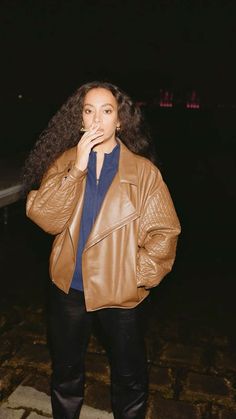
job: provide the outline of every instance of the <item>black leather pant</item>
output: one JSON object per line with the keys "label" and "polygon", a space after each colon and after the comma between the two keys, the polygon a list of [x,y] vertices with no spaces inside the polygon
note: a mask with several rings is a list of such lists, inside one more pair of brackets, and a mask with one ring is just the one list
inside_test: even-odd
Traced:
{"label": "black leather pant", "polygon": [[85,376],[84,365],[85,357],[94,317],[98,320],[102,328],[107,346],[107,351],[111,368],[111,400],[114,419],[145,419],[148,390],[147,365],[144,338],[143,316],[142,309],[143,303],[136,308],[128,309],[111,308],[99,310],[95,312],[86,312],[83,292],[71,289],[68,295],[61,291],[53,284],[51,290],[51,300],[49,314],[49,340],[51,349],[52,365],[51,398],[54,419],[75,419],[79,418],[84,396],[84,380]]}

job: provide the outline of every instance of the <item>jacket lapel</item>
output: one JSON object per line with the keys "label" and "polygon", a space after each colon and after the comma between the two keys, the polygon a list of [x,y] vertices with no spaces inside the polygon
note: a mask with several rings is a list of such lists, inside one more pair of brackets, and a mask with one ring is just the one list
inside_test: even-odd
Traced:
{"label": "jacket lapel", "polygon": [[86,250],[115,230],[140,216],[137,209],[137,170],[134,156],[122,142],[118,140],[120,144],[120,156],[118,172],[114,178],[113,181],[108,190],[100,210],[86,244],[84,250]]}

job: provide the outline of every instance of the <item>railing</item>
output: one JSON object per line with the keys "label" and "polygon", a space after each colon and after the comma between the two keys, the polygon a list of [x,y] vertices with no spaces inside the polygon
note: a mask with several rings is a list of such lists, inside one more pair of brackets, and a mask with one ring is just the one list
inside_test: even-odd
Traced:
{"label": "railing", "polygon": [[12,204],[20,199],[22,186],[21,184],[16,184],[16,185],[0,190],[0,208],[4,207],[3,208],[3,221],[6,226],[8,222],[8,205]]}

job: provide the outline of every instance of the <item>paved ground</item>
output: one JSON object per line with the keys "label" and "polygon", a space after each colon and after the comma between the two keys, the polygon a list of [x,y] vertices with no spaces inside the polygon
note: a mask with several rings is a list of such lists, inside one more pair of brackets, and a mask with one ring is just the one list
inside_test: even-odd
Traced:
{"label": "paved ground", "polygon": [[[9,397],[2,405],[0,408],[0,419],[17,419],[26,418],[31,419],[52,418],[52,414],[50,402],[50,398],[45,392],[39,391],[33,387],[20,384]],[[82,409],[81,414],[81,419],[106,419],[113,418],[113,415],[110,413],[84,405]]]}
{"label": "paved ground", "polygon": [[[146,339],[148,351],[150,379],[150,393],[147,419],[236,419],[236,343],[235,318],[236,318],[234,261],[232,249],[223,249],[226,242],[226,230],[232,232],[231,220],[234,206],[226,209],[221,200],[217,202],[198,200],[195,191],[189,198],[195,210],[191,213],[192,223],[190,227],[188,207],[183,208],[182,217],[184,227],[178,250],[178,255],[174,270],[152,293],[148,310],[149,322]],[[50,417],[49,391],[50,375],[50,360],[46,335],[47,290],[48,278],[48,256],[52,239],[27,220],[24,215],[24,205],[14,203],[9,210],[9,222],[7,226],[0,223],[0,261],[1,270],[0,313],[0,418],[31,418]],[[109,393],[109,368],[105,352],[101,344],[95,327],[89,346],[87,357],[87,379],[85,401],[84,419],[112,417],[111,413]],[[201,185],[201,193],[206,195],[214,193],[208,189],[204,191]],[[101,414],[92,409],[98,409],[106,413]],[[211,215],[209,224],[209,218],[205,219],[206,214]],[[223,229],[218,223],[223,220]],[[0,210],[0,222],[3,218]]]}
{"label": "paved ground", "polygon": [[[150,383],[150,394],[148,419],[173,419],[208,418],[223,419],[236,418],[236,391],[235,386],[236,358],[234,353],[229,350],[229,343],[226,337],[200,331],[195,337],[190,335],[186,340],[181,335],[177,322],[166,322],[162,319],[152,323],[147,338],[149,353]],[[49,403],[50,361],[46,340],[45,319],[44,309],[35,303],[24,307],[14,304],[10,312],[4,310],[4,314],[1,318],[2,332],[0,342],[1,365],[0,370],[0,384],[2,403],[0,410],[0,418],[25,418],[50,417],[51,412]],[[85,400],[87,405],[97,410],[85,409],[82,418],[108,418],[112,416],[100,411],[111,413],[109,397],[109,368],[105,352],[94,335],[90,342],[87,358],[87,379]]]}

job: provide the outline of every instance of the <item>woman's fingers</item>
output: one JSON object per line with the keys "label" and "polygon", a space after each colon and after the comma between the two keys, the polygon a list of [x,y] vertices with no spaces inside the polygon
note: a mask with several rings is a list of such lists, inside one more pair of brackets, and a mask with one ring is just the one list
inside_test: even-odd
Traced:
{"label": "woman's fingers", "polygon": [[105,132],[101,129],[98,129],[97,127],[91,130],[90,130],[84,134],[78,144],[78,146],[81,145],[87,144],[99,137],[102,137],[104,133]]}
{"label": "woman's fingers", "polygon": [[91,140],[88,145],[89,145],[89,149],[91,150],[95,145],[100,143],[103,142],[103,134]]}
{"label": "woman's fingers", "polygon": [[87,167],[89,156],[89,154],[92,148],[97,144],[101,143],[103,140],[104,130],[100,129],[99,128],[99,124],[93,124],[89,130],[83,135],[78,143],[77,148],[77,156],[75,166],[82,170],[83,170]]}
{"label": "woman's fingers", "polygon": [[81,146],[85,146],[92,142],[98,138],[101,138],[104,134],[104,132],[102,131],[97,131],[93,133],[91,132],[92,133],[85,135],[87,136],[83,138],[83,142],[81,139],[80,142],[79,141],[78,145],[80,144]]}
{"label": "woman's fingers", "polygon": [[84,146],[85,146],[95,139],[99,137],[102,137],[104,134],[104,132],[95,132],[97,133],[92,133],[88,135],[80,140],[77,147],[82,148]]}

